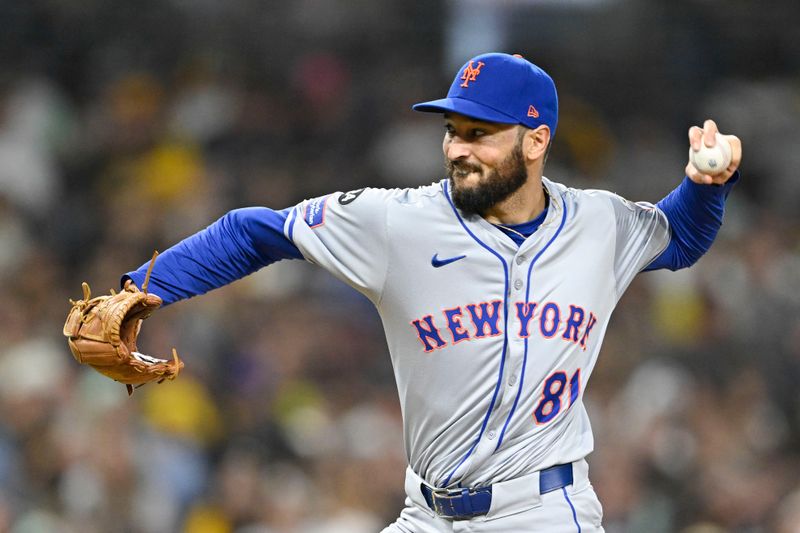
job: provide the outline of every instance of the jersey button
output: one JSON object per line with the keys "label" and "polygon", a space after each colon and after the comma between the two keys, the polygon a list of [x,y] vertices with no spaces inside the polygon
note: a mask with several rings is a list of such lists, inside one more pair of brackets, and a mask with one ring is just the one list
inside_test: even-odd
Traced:
{"label": "jersey button", "polygon": [[526,259],[522,256],[518,256],[515,261],[517,265],[521,265],[525,260]]}
{"label": "jersey button", "polygon": [[487,434],[488,439],[493,440],[495,436],[495,432],[494,430],[490,430]]}
{"label": "jersey button", "polygon": [[508,384],[510,386],[514,386],[517,381],[517,377],[516,375],[512,375],[509,377]]}
{"label": "jersey button", "polygon": [[518,290],[519,290],[523,287],[523,283],[522,280],[518,279],[514,281],[514,288]]}

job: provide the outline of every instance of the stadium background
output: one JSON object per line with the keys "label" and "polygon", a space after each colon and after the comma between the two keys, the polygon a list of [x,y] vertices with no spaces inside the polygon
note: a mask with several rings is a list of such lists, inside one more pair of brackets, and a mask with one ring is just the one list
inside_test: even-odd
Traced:
{"label": "stadium background", "polygon": [[476,51],[497,50],[522,53],[551,72],[561,93],[561,121],[545,175],[573,186],[608,188],[632,199],[656,201],[679,182],[687,155],[686,129],[708,117],[744,140],[743,179],[731,196],[725,226],[710,253],[688,272],[643,274],[633,285],[616,313],[586,398],[599,450],[590,457],[593,481],[604,505],[607,532],[800,532],[800,178],[800,42],[797,2],[607,0],[497,1],[302,0],[282,2],[188,0],[35,0],[0,2],[0,284],[0,532],[366,533],[381,530],[402,508],[403,451],[397,398],[379,320],[367,301],[322,271],[300,262],[284,262],[212,294],[165,309],[147,322],[140,345],[152,353],[177,347],[188,365],[178,382],[142,388],[129,400],[123,388],[75,364],[60,333],[68,303],[87,279],[97,292],[117,286],[120,274],[235,207],[257,204],[282,209],[307,197],[365,186],[415,186],[442,177],[441,122],[409,111],[411,103],[443,95],[457,66]]}

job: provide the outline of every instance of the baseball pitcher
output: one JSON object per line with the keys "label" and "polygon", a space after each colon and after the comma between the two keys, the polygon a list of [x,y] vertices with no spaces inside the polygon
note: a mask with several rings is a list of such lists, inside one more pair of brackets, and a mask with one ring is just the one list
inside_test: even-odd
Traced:
{"label": "baseball pitcher", "polygon": [[[219,288],[281,259],[302,259],[317,264],[368,297],[380,313],[391,357],[402,410],[407,461],[405,508],[385,532],[602,532],[602,508],[590,483],[585,457],[593,450],[593,437],[583,400],[614,307],[637,273],[647,270],[687,268],[708,249],[721,226],[725,200],[737,178],[742,146],[735,136],[718,136],[713,120],[689,130],[690,153],[699,153],[726,142],[730,160],[718,162],[713,172],[700,172],[691,158],[685,169],[686,178],[658,204],[635,203],[607,191],[574,189],[542,176],[558,120],[557,92],[551,76],[521,56],[491,53],[472,58],[457,72],[446,98],[414,105],[414,110],[441,115],[447,178],[424,187],[388,190],[371,188],[328,194],[280,211],[259,207],[238,209],[165,251],[160,257],[123,276],[123,294],[148,303],[129,318],[126,304],[115,314],[96,311],[108,307],[106,298],[78,300],[65,330],[76,358],[92,362],[110,376],[125,375],[127,384],[174,378],[183,363],[174,355],[172,361],[146,357],[136,351],[135,340],[142,319],[163,303],[168,304]],[[106,366],[133,364],[145,370],[110,373]],[[95,339],[83,340],[80,324],[94,322]],[[150,376],[147,363],[159,370]],[[147,298],[136,292],[147,286]]]}

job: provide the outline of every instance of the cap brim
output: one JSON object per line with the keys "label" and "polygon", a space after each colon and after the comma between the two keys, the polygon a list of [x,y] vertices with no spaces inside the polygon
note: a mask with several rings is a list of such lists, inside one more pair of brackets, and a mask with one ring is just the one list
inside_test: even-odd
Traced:
{"label": "cap brim", "polygon": [[452,112],[461,114],[476,119],[488,122],[492,122],[510,124],[515,124],[520,123],[518,119],[507,114],[498,111],[490,107],[468,100],[460,98],[446,98],[432,101],[419,103],[412,106],[413,110],[422,112],[443,113]]}

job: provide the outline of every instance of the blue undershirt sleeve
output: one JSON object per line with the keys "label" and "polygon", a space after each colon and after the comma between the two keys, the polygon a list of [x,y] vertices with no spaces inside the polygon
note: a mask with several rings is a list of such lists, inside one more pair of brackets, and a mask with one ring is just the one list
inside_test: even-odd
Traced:
{"label": "blue undershirt sleeve", "polygon": [[677,270],[691,266],[710,248],[722,224],[726,198],[739,178],[738,170],[724,185],[720,186],[695,184],[687,176],[680,185],[656,205],[667,217],[671,231],[671,239],[666,249],[647,266],[644,271],[663,269]]}
{"label": "blue undershirt sleeve", "polygon": [[[250,207],[231,211],[203,230],[185,239],[161,253],[156,260],[147,289],[162,298],[165,305],[210,291],[253,273],[263,267],[283,259],[303,259],[302,255],[294,243],[284,235],[283,227],[292,208],[276,211],[263,207]],[[150,262],[147,262],[134,271],[124,274],[122,284],[129,278],[141,288]]]}

